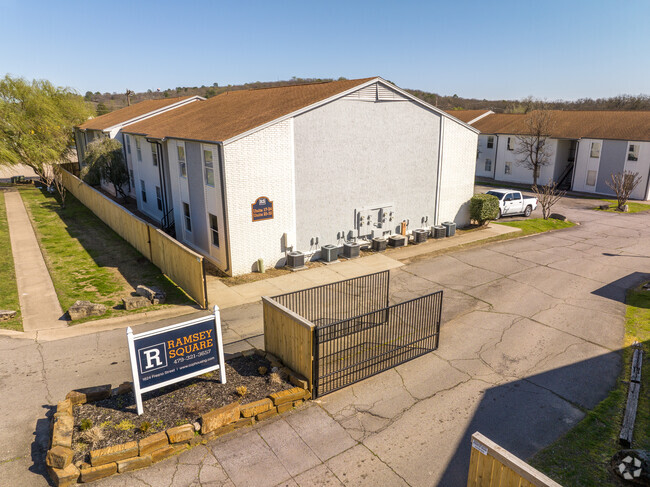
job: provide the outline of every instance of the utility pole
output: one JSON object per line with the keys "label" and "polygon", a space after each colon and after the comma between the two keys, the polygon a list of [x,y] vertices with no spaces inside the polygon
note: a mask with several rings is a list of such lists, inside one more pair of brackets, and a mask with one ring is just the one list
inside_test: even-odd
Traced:
{"label": "utility pole", "polygon": [[135,93],[131,90],[127,89],[126,92],[127,106],[131,106],[130,97],[135,95]]}

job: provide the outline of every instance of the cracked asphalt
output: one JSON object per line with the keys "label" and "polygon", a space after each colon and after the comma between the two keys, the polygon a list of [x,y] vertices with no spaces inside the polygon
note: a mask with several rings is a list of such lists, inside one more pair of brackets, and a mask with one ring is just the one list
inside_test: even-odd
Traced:
{"label": "cracked asphalt", "polygon": [[[650,278],[650,214],[621,215],[592,211],[590,200],[566,198],[556,210],[582,224],[571,229],[481,246],[434,257],[420,256],[391,272],[391,302],[396,302],[444,289],[443,320],[439,350],[312,402],[309,406],[190,450],[145,470],[120,475],[95,483],[100,486],[266,486],[366,485],[465,486],[471,434],[477,430],[524,459],[552,442],[578,422],[588,410],[604,398],[619,376],[625,308],[623,302],[626,288]],[[47,486],[43,465],[47,442],[49,405],[63,398],[71,388],[108,383],[115,385],[130,378],[124,329],[50,342],[0,337],[0,485]],[[262,345],[261,305],[253,304],[222,311],[227,353]]]}

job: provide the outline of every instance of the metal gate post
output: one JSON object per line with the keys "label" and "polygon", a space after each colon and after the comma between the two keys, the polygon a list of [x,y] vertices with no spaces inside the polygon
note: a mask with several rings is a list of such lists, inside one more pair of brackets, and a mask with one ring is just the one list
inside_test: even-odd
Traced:
{"label": "metal gate post", "polygon": [[314,399],[318,397],[318,390],[319,382],[318,384],[319,372],[319,337],[318,326],[314,326],[312,330],[312,340],[313,344],[312,357],[312,398]]}

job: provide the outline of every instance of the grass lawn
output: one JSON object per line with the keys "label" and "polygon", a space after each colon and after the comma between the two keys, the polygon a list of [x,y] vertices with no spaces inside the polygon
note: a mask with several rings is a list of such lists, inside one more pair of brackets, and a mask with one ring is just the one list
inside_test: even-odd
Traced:
{"label": "grass lawn", "polygon": [[507,222],[492,222],[497,224],[521,229],[521,233],[514,234],[515,237],[519,236],[523,236],[571,227],[576,225],[575,223],[568,221],[563,221],[554,219],[550,219],[545,220],[541,218],[528,218],[530,219]]}
{"label": "grass lawn", "polygon": [[621,449],[618,440],[627,398],[630,367],[633,351],[629,346],[636,340],[643,344],[644,352],[641,391],[637,412],[632,447],[636,449],[650,449],[650,394],[647,389],[650,385],[650,375],[648,353],[650,349],[650,292],[639,288],[628,291],[627,298],[625,348],[623,352],[623,367],[617,385],[603,401],[592,410],[587,412],[586,417],[562,438],[533,457],[529,463],[554,479],[565,487],[582,486],[622,485],[607,470],[607,466],[614,453]]}
{"label": "grass lawn", "polygon": [[[650,211],[650,204],[628,201],[627,205],[629,209],[628,213],[635,213],[639,212]],[[603,199],[600,201],[606,202],[611,204],[610,208],[606,210],[602,210],[599,208],[594,208],[598,211],[603,211],[617,213],[622,213],[616,210],[618,204],[616,199]]]}
{"label": "grass lawn", "polygon": [[[86,300],[107,305],[108,311],[102,318],[141,311],[137,310],[128,312],[122,308],[121,299],[131,294],[138,284],[159,286],[167,292],[167,304],[187,304],[192,301],[153,265],[70,194],[66,197],[66,208],[61,208],[54,196],[33,186],[20,187],[21,195],[30,215],[62,308],[65,312],[76,300]],[[145,308],[151,310],[161,306]]]}
{"label": "grass lawn", "polygon": [[22,331],[22,320],[20,314],[20,308],[11,246],[5,206],[4,193],[0,190],[0,309],[17,311],[17,316],[7,321],[0,321],[0,328]]}

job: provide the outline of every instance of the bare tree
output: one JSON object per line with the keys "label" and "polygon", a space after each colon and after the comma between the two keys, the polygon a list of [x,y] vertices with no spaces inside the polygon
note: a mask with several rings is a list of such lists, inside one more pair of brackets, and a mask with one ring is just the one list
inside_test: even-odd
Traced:
{"label": "bare tree", "polygon": [[551,213],[551,209],[560,199],[566,195],[566,190],[557,190],[558,183],[551,178],[546,185],[544,185],[540,188],[535,184],[532,189],[538,200],[539,205],[542,207],[543,220],[547,220]]}
{"label": "bare tree", "polygon": [[58,164],[54,164],[52,167],[52,184],[56,190],[59,195],[60,201],[60,206],[65,209],[65,200],[67,193],[67,189],[64,184],[63,179],[63,168]]}
{"label": "bare tree", "polygon": [[541,168],[550,164],[552,151],[549,142],[549,137],[554,126],[554,122],[550,111],[543,108],[540,108],[529,112],[525,116],[525,133],[521,135],[517,136],[518,143],[514,150],[518,157],[517,164],[533,172],[533,185],[537,186],[537,181],[540,175]]}
{"label": "bare tree", "polygon": [[625,171],[622,173],[615,173],[611,174],[611,182],[606,180],[606,185],[616,193],[617,199],[617,209],[624,212],[624,208],[631,194],[642,179],[638,173],[629,171]]}

